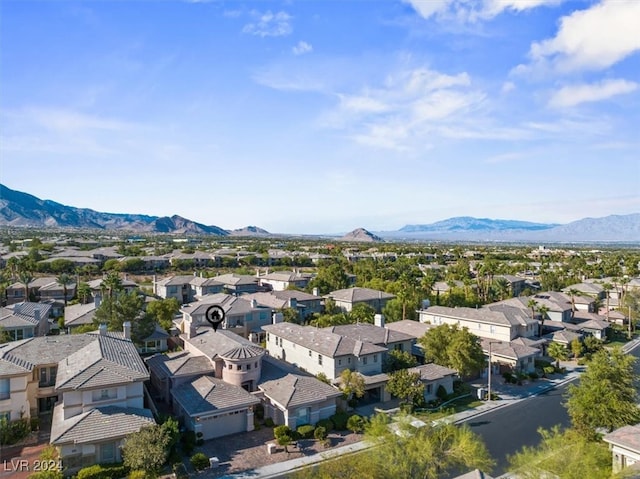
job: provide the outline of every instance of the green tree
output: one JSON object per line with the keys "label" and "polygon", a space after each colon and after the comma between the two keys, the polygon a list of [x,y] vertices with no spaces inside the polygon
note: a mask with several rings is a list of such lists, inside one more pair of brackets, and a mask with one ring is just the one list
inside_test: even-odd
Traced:
{"label": "green tree", "polygon": [[61,285],[63,289],[64,300],[64,304],[66,307],[67,303],[68,285],[72,283],[74,281],[73,280],[72,276],[66,273],[60,273],[56,278],[57,283]]}
{"label": "green tree", "polygon": [[532,447],[526,447],[509,458],[510,470],[520,479],[544,479],[552,477],[560,479],[599,479],[611,477],[611,454],[606,444],[600,441],[591,441],[573,429],[562,431],[558,425],[550,430],[538,429],[542,439],[539,445]]}
{"label": "green tree", "polygon": [[284,322],[294,323],[298,323],[300,319],[299,311],[295,308],[287,307],[281,310],[281,311],[283,315]]}
{"label": "green tree", "polygon": [[549,313],[549,309],[546,305],[542,304],[544,305],[540,305],[537,307],[540,318],[540,322],[538,336],[541,337],[543,333],[544,323],[547,317],[548,311]]}
{"label": "green tree", "polygon": [[123,290],[123,286],[121,278],[117,272],[111,271],[104,277],[102,281],[100,286],[102,290],[107,292],[109,298],[113,298],[115,295]]}
{"label": "green tree", "polygon": [[365,384],[363,376],[357,372],[346,369],[340,373],[340,387],[346,399],[349,400],[354,398],[360,398],[364,396],[365,390]]}
{"label": "green tree", "polygon": [[155,325],[155,321],[153,316],[147,314],[143,314],[144,297],[136,291],[132,291],[128,293],[122,293],[115,297],[106,296],[102,300],[100,306],[96,309],[94,317],[94,327],[98,327],[101,324],[106,324],[109,331],[122,331],[124,322],[130,322],[132,326],[132,341],[137,342],[151,334]]}
{"label": "green tree", "polygon": [[167,429],[157,425],[141,428],[138,432],[128,435],[122,447],[122,452],[124,460],[124,464],[132,470],[144,470],[151,473],[158,472],[167,460],[172,439]]}
{"label": "green tree", "polygon": [[307,290],[312,291],[315,287],[319,288],[320,294],[326,294],[332,291],[348,288],[349,283],[349,279],[342,264],[334,263],[327,266],[322,266],[318,268],[317,274],[309,284]]}
{"label": "green tree", "polygon": [[355,433],[359,433],[363,431],[366,423],[364,419],[360,416],[356,414],[350,416],[347,422],[347,429]]}
{"label": "green tree", "polygon": [[462,377],[469,376],[483,369],[485,360],[479,337],[470,333],[466,327],[461,329],[456,325],[443,324],[428,331],[419,341],[425,351],[425,360],[457,370]]}
{"label": "green tree", "polygon": [[81,282],[78,284],[77,291],[77,296],[81,303],[82,304],[86,304],[89,300],[91,298],[92,292],[90,286],[85,282]]}
{"label": "green tree", "polygon": [[413,355],[409,351],[391,350],[387,355],[383,363],[383,371],[388,373],[402,369],[405,369],[417,366],[417,361]]}
{"label": "green tree", "polygon": [[375,312],[375,309],[369,305],[365,303],[356,303],[349,314],[351,322],[355,322],[368,323],[373,324]]}
{"label": "green tree", "polygon": [[25,297],[24,301],[30,301],[30,294],[29,285],[34,279],[33,273],[28,270],[21,270],[18,275],[19,280],[24,286],[25,293]]}
{"label": "green tree", "polygon": [[633,356],[624,354],[620,348],[616,347],[612,351],[600,350],[594,354],[578,384],[572,384],[568,387],[566,406],[574,428],[587,437],[595,437],[596,430],[600,428],[610,431],[623,426],[640,423],[640,410],[637,405],[638,401],[638,395],[635,386],[639,378],[633,367],[635,360]]}
{"label": "green tree", "polygon": [[180,309],[180,304],[176,298],[169,298],[150,302],[147,306],[146,310],[148,315],[150,315],[156,323],[160,324],[161,327],[167,331],[173,326],[173,319]]}
{"label": "green tree", "polygon": [[420,401],[423,397],[425,386],[420,377],[420,374],[416,372],[410,372],[406,369],[402,369],[394,372],[389,375],[389,380],[387,384],[387,391],[400,399],[403,404],[414,404]]}
{"label": "green tree", "polygon": [[547,353],[550,357],[556,361],[556,368],[559,368],[560,361],[566,361],[568,357],[568,352],[566,347],[562,344],[556,342],[552,342],[547,349]]}
{"label": "green tree", "polygon": [[575,339],[571,341],[570,346],[572,354],[572,355],[575,359],[579,358],[582,353],[583,349],[583,346],[581,341],[577,338],[575,338]]}

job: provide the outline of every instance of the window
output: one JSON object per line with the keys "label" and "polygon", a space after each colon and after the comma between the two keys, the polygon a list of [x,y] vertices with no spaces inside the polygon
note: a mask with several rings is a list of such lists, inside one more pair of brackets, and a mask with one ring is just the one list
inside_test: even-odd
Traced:
{"label": "window", "polygon": [[0,379],[0,400],[10,399],[10,379],[8,378],[3,378],[5,379]]}
{"label": "window", "polygon": [[348,357],[348,364],[351,364],[351,357]]}
{"label": "window", "polygon": [[312,352],[310,349],[308,352],[309,357],[312,357]]}
{"label": "window", "polygon": [[338,362],[339,365],[342,365],[342,359],[339,359]]}
{"label": "window", "polygon": [[378,361],[378,356],[376,353],[374,356],[373,354],[373,359],[374,363],[377,363]]}
{"label": "window", "polygon": [[362,356],[362,361],[364,365],[366,365],[368,361],[368,359],[365,355],[363,358]]}
{"label": "window", "polygon": [[254,367],[257,368],[258,368],[258,362],[255,362]]}
{"label": "window", "polygon": [[107,463],[111,463],[116,461],[115,452],[115,443],[110,443],[100,444],[100,462]]}
{"label": "window", "polygon": [[228,365],[228,369],[230,369],[230,371],[233,367],[233,365],[229,363]]}
{"label": "window", "polygon": [[427,384],[426,387],[426,393],[430,395],[431,393],[432,395],[433,385],[431,384]]}
{"label": "window", "polygon": [[242,370],[242,366],[240,365],[236,365],[236,370]]}
{"label": "window", "polygon": [[318,357],[318,364],[321,365],[323,364],[323,359],[322,355],[319,354]]}
{"label": "window", "polygon": [[39,387],[49,387],[55,385],[56,376],[57,372],[57,367],[48,367],[50,368],[44,367],[40,368],[40,372]]}
{"label": "window", "polygon": [[270,341],[270,335],[268,332],[266,335],[266,340],[269,341]]}
{"label": "window", "polygon": [[251,368],[251,364],[247,364],[246,367],[247,370],[250,370]]}
{"label": "window", "polygon": [[102,401],[117,398],[117,388],[110,388],[106,389],[101,389],[93,391],[92,396],[93,401]]}

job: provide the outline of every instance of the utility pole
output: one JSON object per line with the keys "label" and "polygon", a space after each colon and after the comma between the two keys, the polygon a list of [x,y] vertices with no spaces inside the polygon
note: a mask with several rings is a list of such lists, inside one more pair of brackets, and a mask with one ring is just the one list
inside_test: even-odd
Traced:
{"label": "utility pole", "polygon": [[488,378],[488,396],[487,400],[491,402],[491,391],[492,369],[492,346],[493,342],[489,341],[489,357]]}

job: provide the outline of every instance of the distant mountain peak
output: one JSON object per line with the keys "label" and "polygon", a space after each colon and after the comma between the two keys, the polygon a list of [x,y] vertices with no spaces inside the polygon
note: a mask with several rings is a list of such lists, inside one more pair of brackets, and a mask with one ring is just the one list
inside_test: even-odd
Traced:
{"label": "distant mountain peak", "polygon": [[238,236],[268,236],[272,234],[266,230],[256,226],[251,225],[243,228],[235,229],[231,231],[231,235]]}
{"label": "distant mountain peak", "polygon": [[384,240],[380,237],[374,234],[363,228],[356,228],[356,229],[348,233],[339,239],[343,241],[364,242],[383,242]]}

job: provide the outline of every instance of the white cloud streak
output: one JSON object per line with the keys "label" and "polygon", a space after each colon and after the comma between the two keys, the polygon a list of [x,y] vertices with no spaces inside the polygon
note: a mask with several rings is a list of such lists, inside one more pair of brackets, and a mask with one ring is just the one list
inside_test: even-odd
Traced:
{"label": "white cloud streak", "polygon": [[593,84],[580,84],[567,86],[563,87],[552,95],[549,101],[549,106],[556,108],[563,108],[576,106],[583,103],[603,101],[618,95],[630,93],[638,89],[638,84],[633,82],[622,79],[612,79]]}
{"label": "white cloud streak", "polygon": [[455,20],[463,23],[467,22],[472,23],[483,20],[489,20],[508,10],[519,12],[543,6],[551,6],[560,4],[564,0],[404,0],[404,2],[410,4],[415,11],[424,19],[428,19],[433,17],[448,21]]}
{"label": "white cloud streak", "polygon": [[517,67],[516,72],[527,73],[534,71],[543,71],[551,70],[563,74],[575,71],[599,71],[608,68],[640,50],[640,2],[636,1],[602,0],[604,1],[585,10],[576,11],[560,20],[560,27],[555,37],[531,44],[530,52],[531,64]]}
{"label": "white cloud streak", "polygon": [[253,10],[250,14],[254,20],[244,26],[242,32],[245,33],[262,37],[272,37],[285,36],[292,33],[292,28],[290,22],[292,18],[288,13],[281,11],[274,13],[268,11],[263,13]]}
{"label": "white cloud streak", "polygon": [[298,56],[301,55],[312,52],[314,47],[310,44],[304,41],[299,41],[292,49],[293,54]]}

